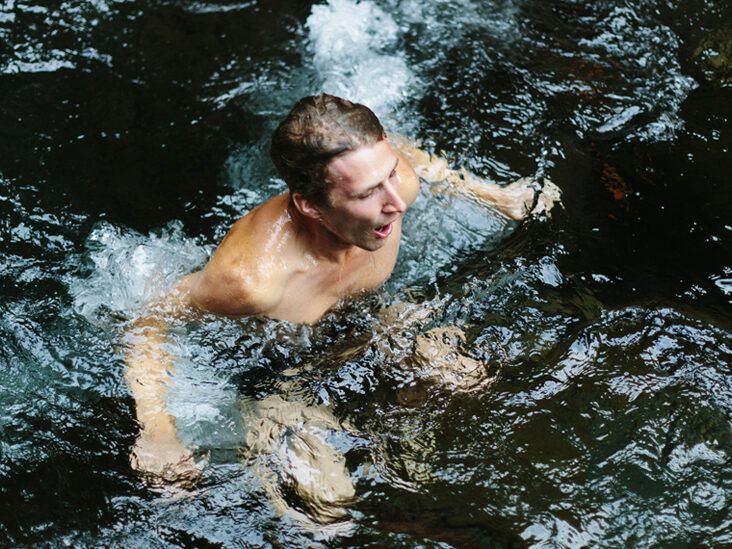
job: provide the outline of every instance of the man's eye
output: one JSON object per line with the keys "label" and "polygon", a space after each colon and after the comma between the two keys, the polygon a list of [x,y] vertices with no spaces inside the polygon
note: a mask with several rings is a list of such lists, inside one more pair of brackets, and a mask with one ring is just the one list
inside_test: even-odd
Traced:
{"label": "man's eye", "polygon": [[367,198],[373,194],[374,190],[375,189],[371,189],[368,191],[359,195],[358,194],[358,198]]}

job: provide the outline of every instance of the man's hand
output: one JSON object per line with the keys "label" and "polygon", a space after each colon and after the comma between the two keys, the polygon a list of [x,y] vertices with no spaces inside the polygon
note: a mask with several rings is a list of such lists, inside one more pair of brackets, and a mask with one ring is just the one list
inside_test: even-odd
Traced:
{"label": "man's hand", "polygon": [[172,484],[186,488],[190,487],[201,477],[201,470],[196,464],[190,451],[183,447],[174,434],[162,434],[158,432],[145,429],[141,433],[130,456],[130,463],[134,469],[151,477],[154,483],[161,483]]}

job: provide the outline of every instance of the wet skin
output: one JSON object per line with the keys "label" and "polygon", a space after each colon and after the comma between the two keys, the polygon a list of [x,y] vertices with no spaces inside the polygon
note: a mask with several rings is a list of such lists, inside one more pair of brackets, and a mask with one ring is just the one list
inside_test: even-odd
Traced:
{"label": "wet skin", "polygon": [[[419,180],[408,161],[393,151],[388,141],[384,141],[346,153],[333,160],[328,167],[329,195],[326,205],[316,204],[298,194],[284,193],[255,208],[233,226],[203,270],[185,277],[160,307],[166,315],[177,315],[182,311],[197,309],[228,316],[260,315],[299,322],[315,322],[340,299],[379,286],[392,272],[398,254],[403,214],[416,198]],[[174,371],[174,360],[164,348],[167,327],[164,319],[151,316],[138,319],[129,330],[126,379],[136,402],[136,416],[143,429],[130,456],[134,469],[153,474],[166,482],[195,480],[199,473],[194,465],[191,453],[177,438],[174,418],[168,413],[165,401],[165,387],[169,373]]]}
{"label": "wet skin", "polygon": [[336,157],[327,167],[326,173],[329,189],[327,204],[318,204],[299,195],[286,193],[260,205],[234,225],[206,267],[184,279],[179,289],[188,296],[191,305],[214,313],[232,316],[260,315],[298,322],[315,322],[340,299],[378,287],[392,272],[398,254],[403,214],[415,199],[418,189],[418,178],[407,160],[395,153],[386,139],[372,145],[364,146]]}
{"label": "wet skin", "polygon": [[[318,204],[297,193],[284,193],[260,205],[234,224],[204,269],[185,277],[165,299],[155,307],[156,312],[138,319],[132,324],[125,337],[128,346],[126,379],[136,402],[136,417],[143,428],[131,456],[132,467],[168,482],[178,480],[193,481],[199,473],[188,450],[180,443],[176,435],[175,420],[167,411],[165,393],[170,374],[175,370],[174,358],[166,351],[167,318],[182,315],[195,309],[233,317],[257,315],[305,323],[316,322],[340,300],[377,287],[389,277],[395,265],[399,249],[403,214],[416,198],[420,181],[413,165],[425,181],[449,181],[451,191],[470,196],[507,218],[519,220],[527,215],[535,195],[531,180],[525,179],[506,186],[483,181],[467,173],[450,170],[445,161],[425,153],[407,142],[398,143],[399,152],[385,139],[369,146],[363,146],[336,157],[327,166],[328,199],[326,204]],[[551,196],[542,194],[537,211],[549,211],[553,203]]]}

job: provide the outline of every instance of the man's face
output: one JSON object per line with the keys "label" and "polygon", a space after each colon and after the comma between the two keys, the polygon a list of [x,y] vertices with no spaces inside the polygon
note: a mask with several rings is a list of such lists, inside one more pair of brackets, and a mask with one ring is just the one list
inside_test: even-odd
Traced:
{"label": "man's face", "polygon": [[394,224],[404,212],[407,206],[401,197],[400,180],[396,169],[399,161],[385,138],[372,145],[360,147],[335,158],[326,166],[326,176],[329,186],[328,196],[329,205],[319,208],[322,222],[329,231],[344,243],[354,245],[366,250],[375,251],[385,245],[394,228]]}

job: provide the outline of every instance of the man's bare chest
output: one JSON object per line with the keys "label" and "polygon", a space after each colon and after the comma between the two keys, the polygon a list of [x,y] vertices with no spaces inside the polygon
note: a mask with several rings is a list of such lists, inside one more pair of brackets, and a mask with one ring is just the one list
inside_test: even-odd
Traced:
{"label": "man's bare chest", "polygon": [[289,279],[281,303],[272,316],[310,322],[316,320],[341,300],[374,289],[383,283],[390,275],[396,262],[399,246],[395,246],[375,252],[367,252],[350,262],[346,262],[342,265],[323,264],[315,261],[294,273]]}

